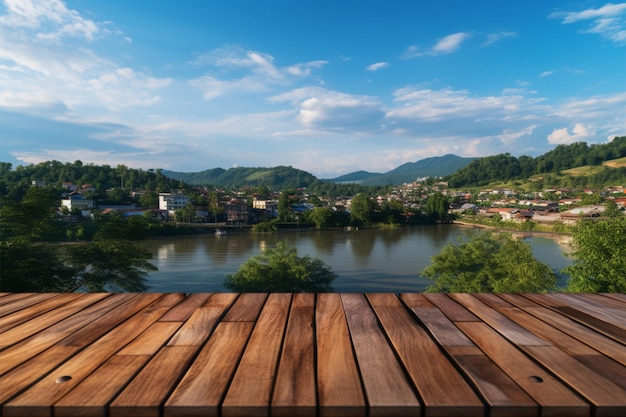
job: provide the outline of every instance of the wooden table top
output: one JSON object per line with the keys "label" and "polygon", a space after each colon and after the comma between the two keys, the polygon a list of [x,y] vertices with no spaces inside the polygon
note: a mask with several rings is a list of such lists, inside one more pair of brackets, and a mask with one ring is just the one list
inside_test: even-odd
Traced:
{"label": "wooden table top", "polygon": [[45,294],[1,293],[0,298],[0,416],[278,416],[540,416],[626,416],[626,294],[393,294],[389,293],[271,294],[200,293],[194,294]]}

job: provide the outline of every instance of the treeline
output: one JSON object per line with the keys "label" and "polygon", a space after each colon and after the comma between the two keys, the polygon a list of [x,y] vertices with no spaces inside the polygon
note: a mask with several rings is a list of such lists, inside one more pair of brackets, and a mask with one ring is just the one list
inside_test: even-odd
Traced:
{"label": "treeline", "polygon": [[[87,184],[91,185],[90,190],[94,198],[121,200],[129,197],[118,190],[124,189],[128,190],[137,189],[159,192],[165,192],[185,186],[178,181],[164,176],[159,169],[151,170],[134,169],[123,165],[113,167],[106,165],[83,164],[80,160],[70,163],[62,163],[58,161],[48,161],[37,164],[19,165],[13,168],[11,163],[0,162],[0,195],[5,200],[19,201],[33,181],[43,181],[46,188],[61,189],[64,182],[70,182],[80,189]],[[118,189],[117,193],[110,191]]]}
{"label": "treeline", "polygon": [[450,187],[456,188],[463,187],[482,187],[494,182],[503,182],[519,180],[526,180],[535,175],[556,174],[547,178],[554,182],[549,184],[544,180],[543,186],[592,186],[603,185],[609,182],[617,182],[626,180],[626,168],[605,168],[596,173],[582,177],[558,177],[563,170],[589,165],[597,166],[607,161],[619,158],[626,157],[626,136],[616,138],[606,144],[596,144],[588,145],[584,142],[579,142],[568,145],[559,145],[545,154],[534,158],[527,156],[514,157],[508,153],[476,159],[465,167],[445,178]]}

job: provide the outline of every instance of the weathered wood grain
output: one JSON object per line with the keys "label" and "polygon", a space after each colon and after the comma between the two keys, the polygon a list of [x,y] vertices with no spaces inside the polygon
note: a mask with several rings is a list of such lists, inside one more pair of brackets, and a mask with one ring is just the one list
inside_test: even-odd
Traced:
{"label": "weathered wood grain", "polygon": [[585,416],[590,414],[590,406],[582,400],[571,390],[555,378],[547,371],[538,365],[501,335],[484,323],[474,322],[460,322],[456,325],[494,362],[512,379],[530,395],[542,408],[542,415],[552,415]]}
{"label": "weathered wood grain", "polygon": [[244,415],[299,416],[353,415],[376,416],[414,415],[431,416],[626,416],[626,342],[624,338],[626,297],[622,294],[250,294],[219,293],[205,294],[0,294],[0,389],[0,416],[235,416]]}
{"label": "weathered wood grain", "polygon": [[341,416],[346,415],[357,416],[366,414],[365,399],[361,384],[356,360],[354,356],[346,319],[339,294],[317,294],[316,319],[317,372],[318,378],[317,382],[320,416]]}
{"label": "weathered wood grain", "polygon": [[420,396],[428,415],[463,416],[482,416],[484,411],[484,405],[465,380],[458,372],[428,334],[409,313],[398,297],[393,294],[377,294],[367,294],[367,296],[390,341],[401,360]]}
{"label": "weathered wood grain", "polygon": [[291,294],[270,294],[258,319],[229,388],[222,404],[222,416],[263,416],[268,415],[273,385],[291,301]]}
{"label": "weathered wood grain", "polygon": [[271,414],[276,416],[293,417],[313,417],[317,414],[315,354],[315,294],[294,294],[292,302],[285,334],[281,356],[279,361],[271,404]]}
{"label": "weathered wood grain", "polygon": [[462,371],[466,374],[488,405],[490,416],[535,416],[539,414],[539,408],[536,402],[527,394],[461,331],[455,324],[421,294],[402,294],[402,299],[411,309]]}
{"label": "weathered wood grain", "polygon": [[367,300],[363,294],[342,294],[341,296],[357,361],[367,398],[370,416],[383,415],[415,415],[420,413],[421,407],[412,387],[401,365],[396,358],[395,353],[389,345],[376,317]]}

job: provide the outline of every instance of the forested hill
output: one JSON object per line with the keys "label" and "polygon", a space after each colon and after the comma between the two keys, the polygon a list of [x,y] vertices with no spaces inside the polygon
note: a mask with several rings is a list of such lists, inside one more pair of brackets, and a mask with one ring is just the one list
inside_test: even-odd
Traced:
{"label": "forested hill", "polygon": [[163,175],[189,184],[198,185],[231,186],[241,186],[245,185],[254,186],[258,186],[262,185],[277,189],[301,188],[306,187],[318,179],[310,173],[288,166],[279,166],[271,168],[253,168],[241,167],[226,169],[218,168],[210,169],[195,173],[186,173],[163,170]]}
{"label": "forested hill", "polygon": [[179,181],[165,177],[160,170],[144,170],[130,168],[124,165],[118,165],[114,167],[107,165],[84,164],[79,160],[72,163],[64,163],[54,160],[24,166],[19,164],[14,170],[11,163],[0,162],[0,196],[4,197],[13,192],[18,192],[31,185],[32,181],[39,181],[45,183],[49,187],[61,188],[64,182],[73,183],[78,189],[89,184],[91,189],[97,194],[105,195],[107,190],[124,188],[128,189],[140,189],[156,191],[167,191],[180,186]]}
{"label": "forested hill", "polygon": [[[626,136],[614,138],[610,143],[588,145],[584,142],[579,142],[568,145],[559,145],[552,150],[535,158],[527,156],[514,157],[507,153],[477,159],[445,178],[451,187],[480,187],[496,182],[504,182],[518,180],[526,180],[535,175],[543,175],[550,174],[559,175],[565,170],[585,166],[600,166],[607,161],[626,157]],[[626,181],[626,167],[609,168],[608,166],[594,173],[595,177],[579,178],[570,177],[565,179],[567,185],[582,186],[598,185],[613,181]]]}

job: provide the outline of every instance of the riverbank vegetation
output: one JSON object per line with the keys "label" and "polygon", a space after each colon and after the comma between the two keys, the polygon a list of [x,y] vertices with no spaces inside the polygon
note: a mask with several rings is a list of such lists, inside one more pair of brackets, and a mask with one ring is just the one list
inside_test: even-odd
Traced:
{"label": "riverbank vegetation", "polygon": [[282,240],[272,248],[267,249],[260,254],[247,260],[235,274],[228,275],[224,283],[225,287],[236,292],[333,292],[332,283],[338,276],[320,259],[307,256],[299,256],[296,248],[290,247]]}
{"label": "riverbank vegetation", "polygon": [[515,238],[506,233],[494,234],[490,232],[476,234],[467,242],[457,245],[450,244],[445,246],[440,253],[432,258],[432,264],[423,271],[421,275],[435,282],[425,290],[429,292],[443,292],[534,293],[541,293],[556,290],[556,277],[550,267],[534,258],[530,244]]}

